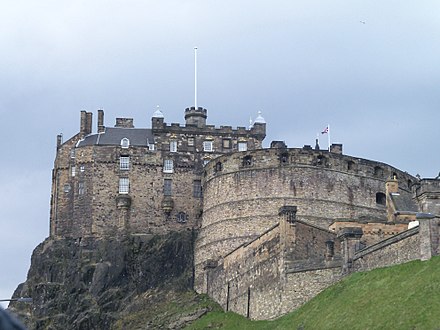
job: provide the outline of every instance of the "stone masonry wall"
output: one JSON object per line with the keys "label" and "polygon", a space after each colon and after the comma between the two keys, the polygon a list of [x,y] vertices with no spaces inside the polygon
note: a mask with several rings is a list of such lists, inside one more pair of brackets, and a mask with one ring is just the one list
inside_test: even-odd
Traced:
{"label": "stone masonry wall", "polygon": [[385,181],[388,176],[395,175],[401,182],[399,193],[411,196],[408,181],[414,180],[411,176],[385,164],[322,151],[298,149],[265,149],[253,151],[236,153],[219,157],[206,166],[204,182],[203,220],[195,251],[196,283],[196,290],[200,289],[196,278],[203,278],[203,264],[210,259],[217,259],[246,242],[250,241],[272,226],[277,223],[277,210],[284,205],[296,205],[298,209],[298,216],[308,222],[326,229],[330,223],[339,219],[379,219],[386,222],[385,207],[376,203],[376,192],[385,193]]}
{"label": "stone masonry wall", "polygon": [[353,259],[352,270],[355,271],[365,271],[377,268],[400,264],[410,261],[420,259],[420,248],[421,238],[419,234],[419,227],[415,227],[399,234],[356,252]]}

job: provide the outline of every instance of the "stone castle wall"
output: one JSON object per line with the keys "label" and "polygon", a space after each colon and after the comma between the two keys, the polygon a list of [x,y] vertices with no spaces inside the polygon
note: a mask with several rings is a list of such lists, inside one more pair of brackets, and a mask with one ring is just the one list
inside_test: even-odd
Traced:
{"label": "stone castle wall", "polygon": [[203,220],[195,251],[196,275],[196,289],[201,291],[204,285],[198,285],[198,279],[203,280],[203,264],[210,259],[217,259],[258,236],[263,232],[277,223],[279,208],[285,205],[296,205],[298,209],[298,217],[309,223],[325,228],[338,219],[386,220],[386,207],[376,202],[376,193],[385,193],[385,180],[391,176],[396,176],[400,183],[400,193],[411,197],[410,186],[415,178],[388,165],[380,163],[319,150],[301,149],[264,149],[253,151],[236,153],[219,157],[207,165],[204,180]]}

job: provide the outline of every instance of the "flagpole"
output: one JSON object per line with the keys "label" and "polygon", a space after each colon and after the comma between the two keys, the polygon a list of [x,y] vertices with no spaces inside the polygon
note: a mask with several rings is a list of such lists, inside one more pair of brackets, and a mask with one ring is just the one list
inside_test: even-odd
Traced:
{"label": "flagpole", "polygon": [[197,101],[197,47],[194,47],[194,63],[195,61],[194,68],[194,80],[195,86],[194,85],[195,92],[194,90],[195,104],[195,110],[199,109],[198,108]]}
{"label": "flagpole", "polygon": [[330,125],[328,124],[327,128],[328,126],[328,151],[330,151],[330,145],[331,141],[330,134]]}

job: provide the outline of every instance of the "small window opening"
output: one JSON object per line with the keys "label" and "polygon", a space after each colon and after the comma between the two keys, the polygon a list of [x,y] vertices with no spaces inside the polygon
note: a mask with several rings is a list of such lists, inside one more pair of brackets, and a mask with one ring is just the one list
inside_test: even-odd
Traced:
{"label": "small window opening", "polygon": [[221,162],[217,162],[215,166],[215,172],[219,172],[222,171],[223,167],[222,163]]}
{"label": "small window opening", "polygon": [[197,198],[201,198],[202,196],[202,191],[201,180],[194,180],[193,183],[193,197]]}
{"label": "small window opening", "polygon": [[283,164],[284,164],[288,163],[289,159],[289,157],[288,153],[285,153],[281,154],[280,158],[280,162]]}
{"label": "small window opening", "polygon": [[374,176],[378,176],[379,177],[383,176],[383,169],[379,166],[375,166],[374,169]]}
{"label": "small window opening", "polygon": [[245,166],[251,166],[252,164],[252,156],[248,155],[249,156],[245,156],[243,159],[242,165]]}
{"label": "small window opening", "polygon": [[352,161],[348,161],[347,164],[347,170],[349,170],[349,171],[354,169],[355,163]]}
{"label": "small window opening", "polygon": [[85,192],[85,186],[84,182],[79,182],[78,185],[78,193],[79,195],[83,195]]}
{"label": "small window opening", "polygon": [[203,148],[205,152],[212,152],[213,150],[213,142],[211,141],[204,141],[203,144]]}
{"label": "small window opening", "polygon": [[386,204],[386,195],[384,193],[380,192],[379,192],[377,193],[376,194],[376,204],[379,205],[385,206]]}
{"label": "small window opening", "polygon": [[173,140],[171,141],[170,142],[170,152],[177,152],[177,141]]}
{"label": "small window opening", "polygon": [[247,151],[248,147],[247,149],[247,142],[239,142],[238,145],[238,151]]}
{"label": "small window opening", "polygon": [[183,212],[179,212],[177,215],[177,222],[180,223],[186,223],[188,218],[187,214]]}

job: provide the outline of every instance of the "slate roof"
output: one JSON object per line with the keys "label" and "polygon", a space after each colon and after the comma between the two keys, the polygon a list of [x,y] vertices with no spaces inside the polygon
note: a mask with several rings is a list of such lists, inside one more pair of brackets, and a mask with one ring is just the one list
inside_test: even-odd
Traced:
{"label": "slate roof", "polygon": [[151,129],[122,128],[118,127],[113,128],[111,127],[106,127],[104,133],[91,134],[87,136],[82,140],[78,142],[77,147],[87,146],[94,145],[120,145],[121,139],[128,138],[130,142],[130,146],[148,146],[149,143],[154,143],[154,137]]}
{"label": "slate roof", "polygon": [[405,194],[403,195],[390,194],[395,207],[396,211],[403,211],[418,212],[418,209],[417,205],[411,197]]}

